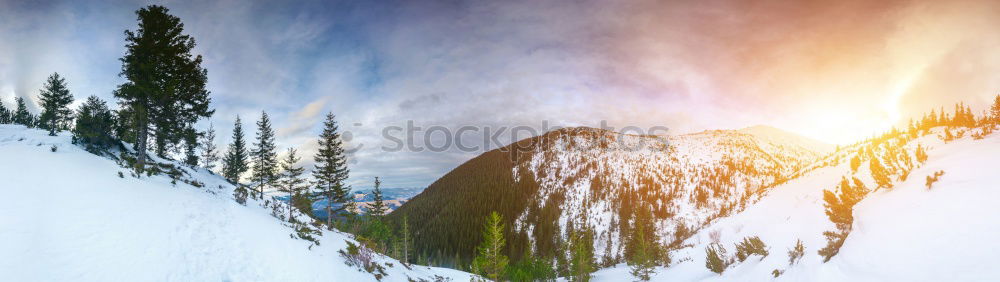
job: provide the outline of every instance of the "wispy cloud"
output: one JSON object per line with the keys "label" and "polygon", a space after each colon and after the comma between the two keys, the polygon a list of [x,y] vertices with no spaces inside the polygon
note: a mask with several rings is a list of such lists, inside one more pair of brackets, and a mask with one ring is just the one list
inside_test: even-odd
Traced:
{"label": "wispy cloud", "polygon": [[[489,126],[537,125],[543,120],[568,125],[595,125],[605,119],[613,125],[668,126],[675,133],[767,123],[838,143],[888,120],[886,105],[904,75],[916,77],[898,101],[903,116],[927,106],[963,100],[980,104],[1000,89],[1000,81],[993,75],[1000,70],[1000,35],[989,29],[1000,24],[1000,4],[994,1],[581,1],[304,1],[292,3],[264,1],[170,1],[166,4],[198,41],[197,53],[204,55],[216,114],[213,118],[221,143],[228,142],[234,116],[240,115],[252,137],[253,123],[264,110],[270,114],[279,134],[279,147],[298,147],[308,165],[325,112],[335,112],[342,127],[362,149],[352,155],[352,184],[366,188],[374,175],[383,176],[387,186],[423,186],[475,154],[453,150],[441,152],[382,152],[382,128],[412,121],[419,126],[439,125],[454,129],[464,125]],[[0,99],[9,104],[15,95],[34,96],[47,74],[57,71],[65,75],[78,99],[93,93],[111,101],[110,91],[120,82],[118,57],[124,52],[122,30],[135,28],[134,10],[146,4],[145,0],[96,3],[62,1],[31,3],[0,2]]]}

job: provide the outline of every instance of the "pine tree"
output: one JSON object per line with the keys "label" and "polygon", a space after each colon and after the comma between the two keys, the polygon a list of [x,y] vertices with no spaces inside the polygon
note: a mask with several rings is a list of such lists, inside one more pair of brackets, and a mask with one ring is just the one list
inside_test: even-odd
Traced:
{"label": "pine tree", "polygon": [[501,277],[504,273],[508,263],[508,258],[502,253],[506,243],[503,235],[504,229],[502,218],[498,213],[494,211],[487,218],[483,233],[483,240],[477,249],[478,253],[473,262],[474,267],[479,274],[493,281],[500,281]]}
{"label": "pine tree", "polygon": [[228,150],[223,160],[223,176],[232,183],[236,184],[239,183],[241,175],[248,169],[247,160],[247,152],[245,146],[244,136],[239,116],[237,116],[233,131],[233,142],[229,145]]}
{"label": "pine tree", "polygon": [[398,259],[404,264],[409,264],[412,255],[413,249],[412,233],[409,227],[407,217],[404,216],[402,223],[402,226],[400,230],[401,253],[401,257]]}
{"label": "pine tree", "polygon": [[583,230],[577,230],[571,233],[571,237],[570,246],[571,250],[570,259],[570,281],[589,281],[593,272],[596,271],[596,262],[594,258],[593,241],[594,243],[593,231],[588,227],[585,224]]}
{"label": "pine tree", "polygon": [[844,177],[839,185],[839,195],[829,190],[824,190],[825,212],[829,219],[834,223],[837,230],[824,232],[824,236],[827,237],[828,243],[826,247],[818,250],[818,254],[824,257],[824,262],[836,255],[852,228],[853,220],[853,207],[864,198],[868,191],[864,184],[857,178],[853,178],[853,185]]}
{"label": "pine tree", "polygon": [[289,148],[285,157],[280,164],[281,173],[278,182],[281,191],[288,193],[289,199],[289,221],[292,221],[292,203],[294,196],[307,190],[308,186],[306,181],[303,177],[304,171],[304,167],[295,167],[295,164],[299,162],[300,158],[296,156],[296,150],[293,148]]}
{"label": "pine tree", "polygon": [[375,183],[373,192],[374,202],[369,208],[369,215],[378,218],[384,217],[388,210],[388,206],[384,203],[382,193],[380,187],[381,182],[378,177],[375,177]]}
{"label": "pine tree", "polygon": [[350,189],[344,183],[348,177],[349,171],[347,167],[347,158],[343,149],[343,145],[335,118],[336,117],[330,112],[326,117],[323,130],[318,141],[319,148],[317,154],[314,156],[315,166],[313,173],[318,190],[322,191],[327,198],[327,205],[326,209],[327,217],[327,226],[332,228],[332,221],[335,214],[345,210],[345,205],[335,209],[332,204],[337,203],[344,204],[354,202],[349,199]]}
{"label": "pine tree", "polygon": [[197,149],[199,145],[198,140],[202,134],[198,132],[193,128],[186,129],[184,134],[185,154],[185,159],[184,163],[190,167],[194,167],[198,165],[199,161],[199,157],[197,153]]}
{"label": "pine tree", "polygon": [[122,110],[126,115],[121,116],[135,133],[137,156],[136,168],[143,171],[146,160],[147,141],[151,136],[155,143],[157,156],[164,157],[168,149],[181,142],[187,130],[201,118],[210,116],[215,112],[209,108],[209,92],[206,88],[207,72],[201,65],[203,58],[199,55],[195,56],[190,53],[195,46],[195,40],[184,33],[184,26],[178,17],[168,14],[169,10],[163,6],[151,5],[136,11],[138,26],[136,31],[126,30],[126,54],[121,58],[122,68],[119,75],[127,80],[113,93],[119,100]]}
{"label": "pine tree", "polygon": [[253,161],[253,180],[257,185],[257,197],[261,198],[265,187],[273,184],[276,177],[276,168],[277,164],[274,140],[274,132],[271,126],[268,115],[264,112],[262,112],[261,120],[256,123],[258,127],[255,146],[251,154]]}
{"label": "pine tree", "polygon": [[72,131],[73,135],[72,139],[73,143],[83,145],[86,150],[92,152],[98,152],[111,146],[117,142],[113,135],[115,119],[112,113],[108,108],[105,102],[94,96],[90,96],[78,110],[75,126]]}
{"label": "pine tree", "polygon": [[705,265],[709,270],[718,274],[722,274],[729,265],[729,264],[725,257],[726,255],[726,251],[724,247],[720,244],[716,243],[712,243],[706,247],[706,260]]}
{"label": "pine tree", "polygon": [[202,166],[209,171],[213,171],[219,159],[217,146],[214,144],[215,138],[215,134],[214,127],[210,122],[210,127],[201,138],[200,142],[201,154],[201,158],[200,158]]}
{"label": "pine tree", "polygon": [[12,116],[12,112],[4,106],[4,104],[1,99],[0,102],[0,124],[7,124],[11,123]]}
{"label": "pine tree", "polygon": [[658,245],[655,237],[651,238],[649,234],[655,235],[655,230],[648,229],[651,224],[645,222],[639,223],[640,219],[637,217],[636,227],[632,232],[629,244],[631,251],[627,260],[630,270],[630,274],[639,279],[645,281],[650,280],[653,273],[655,273],[656,259],[658,256]]}
{"label": "pine tree", "polygon": [[861,160],[860,159],[860,154],[855,154],[850,160],[850,167],[852,172],[857,172],[858,167],[859,168]]}
{"label": "pine tree", "polygon": [[69,90],[66,85],[65,79],[61,77],[57,72],[49,76],[40,93],[40,99],[42,110],[38,123],[41,128],[49,130],[49,136],[55,136],[57,131],[67,130],[72,119],[72,111],[67,107],[73,102],[73,98]]}
{"label": "pine tree", "polygon": [[993,104],[990,109],[990,114],[991,118],[990,120],[994,123],[1000,123],[1000,95],[997,95],[995,99]]}
{"label": "pine tree", "polygon": [[889,172],[880,162],[877,158],[872,158],[870,161],[870,168],[872,176],[876,182],[879,188],[892,188],[893,186],[891,180],[889,176]]}
{"label": "pine tree", "polygon": [[16,124],[23,125],[30,128],[35,126],[35,121],[34,117],[28,110],[25,102],[23,97],[15,97],[16,109],[13,115],[13,123]]}

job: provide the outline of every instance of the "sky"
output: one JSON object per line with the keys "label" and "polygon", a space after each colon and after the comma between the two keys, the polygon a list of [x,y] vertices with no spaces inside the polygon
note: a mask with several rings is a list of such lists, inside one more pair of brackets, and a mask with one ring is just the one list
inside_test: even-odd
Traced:
{"label": "sky", "polygon": [[[442,151],[385,150],[395,143],[383,135],[385,128],[413,123],[428,132],[434,125],[454,131],[465,126],[494,128],[520,126],[597,126],[603,121],[616,128],[664,126],[674,134],[766,124],[833,144],[849,144],[934,108],[964,101],[980,113],[1000,90],[1000,1],[651,1],[557,1],[43,1],[0,1],[0,100],[10,108],[15,96],[28,97],[32,108],[45,77],[56,71],[64,76],[78,101],[92,94],[113,102],[112,90],[121,83],[119,58],[124,54],[124,30],[137,28],[134,10],[149,4],[164,5],[185,24],[185,31],[198,41],[194,53],[204,56],[215,115],[197,126],[205,130],[210,124],[217,130],[217,142],[224,151],[237,114],[251,138],[261,111],[267,111],[276,127],[278,148],[297,147],[308,167],[325,113],[334,112],[352,150],[350,183],[357,188],[370,187],[374,176],[380,176],[386,187],[424,187],[463,162],[497,145],[484,146],[480,131],[462,135],[465,144],[480,144],[474,151],[451,147]],[[431,145],[444,146],[443,129],[430,135]],[[499,146],[530,134],[513,134],[503,132]]]}

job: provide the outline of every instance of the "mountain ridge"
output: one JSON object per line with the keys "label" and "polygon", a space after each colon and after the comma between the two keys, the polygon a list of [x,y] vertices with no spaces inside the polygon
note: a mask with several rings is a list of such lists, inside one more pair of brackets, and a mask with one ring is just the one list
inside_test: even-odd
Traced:
{"label": "mountain ridge", "polygon": [[478,230],[448,230],[445,226],[482,226],[481,220],[489,211],[498,210],[511,227],[507,234],[510,247],[507,254],[517,259],[528,247],[544,256],[552,254],[576,220],[585,217],[599,239],[594,246],[598,256],[620,257],[625,248],[617,238],[627,231],[634,203],[654,203],[654,212],[661,223],[661,235],[666,238],[679,228],[697,228],[707,220],[741,208],[754,194],[773,185],[818,160],[823,154],[788,144],[777,143],[735,130],[719,130],[672,136],[623,134],[591,127],[559,128],[536,137],[523,139],[508,146],[484,153],[460,165],[434,182],[424,191],[389,216],[395,221],[407,216],[416,227],[417,249],[440,251],[442,256],[469,259],[478,236]]}

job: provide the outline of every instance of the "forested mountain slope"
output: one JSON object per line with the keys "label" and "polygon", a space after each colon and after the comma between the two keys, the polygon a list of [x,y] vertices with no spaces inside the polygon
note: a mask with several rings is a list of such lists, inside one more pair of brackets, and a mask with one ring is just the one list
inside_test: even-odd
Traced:
{"label": "forested mountain slope", "polygon": [[514,259],[519,258],[529,245],[539,256],[554,256],[569,233],[579,230],[592,231],[596,256],[608,264],[620,261],[624,248],[622,239],[626,237],[637,206],[652,206],[660,236],[678,243],[710,220],[742,209],[759,191],[783,182],[824,155],[796,142],[782,143],[780,138],[763,138],[759,135],[732,130],[718,130],[671,137],[626,135],[592,128],[569,128],[550,132],[538,137],[522,140],[507,147],[487,152],[461,165],[432,184],[422,193],[389,216],[396,220],[406,217],[416,226],[415,235],[418,249],[433,252],[427,255],[468,260],[478,242],[483,219],[491,211],[496,210],[503,215],[508,226],[508,253]]}

